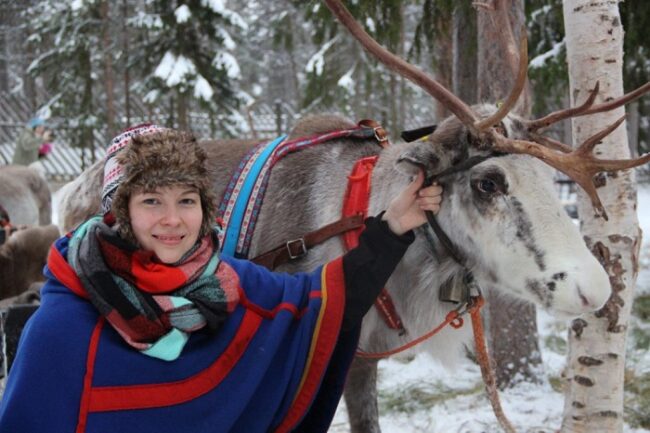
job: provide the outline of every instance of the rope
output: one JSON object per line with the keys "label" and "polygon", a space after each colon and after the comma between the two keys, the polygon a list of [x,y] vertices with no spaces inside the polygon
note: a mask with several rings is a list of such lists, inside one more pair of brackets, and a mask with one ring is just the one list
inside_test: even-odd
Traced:
{"label": "rope", "polygon": [[449,312],[442,323],[427,333],[410,342],[391,350],[383,352],[371,353],[358,350],[356,354],[359,358],[370,359],[382,359],[409,349],[430,338],[449,324],[456,330],[464,325],[463,314],[470,313],[478,361],[488,397],[498,422],[506,433],[516,433],[515,429],[507,418],[502,408],[496,384],[496,380],[492,366],[492,362],[487,349],[484,330],[479,310],[485,305],[484,297],[480,296],[471,297],[468,303],[462,305],[458,308]]}
{"label": "rope", "polygon": [[[461,316],[469,311],[473,307],[468,304],[464,304],[458,308],[449,312],[442,323],[427,333],[403,345],[385,352],[366,352],[362,350],[357,350],[356,356],[367,359],[382,359],[404,351],[411,348],[424,341],[430,338],[448,325],[452,326],[454,329],[458,329],[463,326],[464,322],[463,318]],[[483,302],[476,308],[480,308],[484,302]],[[466,306],[467,306],[467,310],[461,310]]]}
{"label": "rope", "polygon": [[470,308],[470,313],[478,360],[480,367],[483,380],[486,386],[486,391],[496,417],[503,430],[507,433],[516,433],[516,431],[507,418],[502,408],[500,401],[493,369],[491,359],[489,355],[485,341],[484,330],[480,314],[480,309],[485,302],[483,297],[476,298],[477,308]]}

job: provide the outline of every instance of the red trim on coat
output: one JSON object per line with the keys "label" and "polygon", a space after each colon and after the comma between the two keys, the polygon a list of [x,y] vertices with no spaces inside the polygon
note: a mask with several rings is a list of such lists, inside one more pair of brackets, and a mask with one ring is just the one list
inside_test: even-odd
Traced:
{"label": "red trim on coat", "polygon": [[85,299],[89,299],[89,295],[83,286],[79,278],[58,249],[56,247],[54,243],[50,249],[50,253],[48,257],[47,266],[59,282],[60,282],[67,288],[77,295]]}
{"label": "red trim on coat", "polygon": [[89,345],[86,366],[86,371],[84,377],[77,428],[76,429],[76,433],[81,433],[85,432],[90,402],[93,375],[96,356],[102,329],[105,322],[104,317],[100,316],[92,332]]}
{"label": "red trim on coat", "polygon": [[202,371],[188,378],[173,382],[156,384],[94,387],[91,390],[89,412],[98,412],[122,410],[154,408],[176,405],[193,400],[209,392],[221,383],[234,367],[245,352],[249,344],[255,335],[262,321],[262,317],[249,310],[245,314],[238,330],[232,341],[214,363]]}
{"label": "red trim on coat", "polygon": [[[238,303],[246,309],[252,311],[266,319],[271,320],[282,310],[289,311],[296,319],[300,319],[308,309],[308,306],[299,311],[295,304],[286,302],[283,302],[275,306],[272,310],[266,309],[254,303],[248,299],[240,284],[238,287],[239,298]],[[315,290],[309,292],[308,299],[321,298],[321,291]]]}
{"label": "red trim on coat", "polygon": [[315,335],[316,341],[312,341],[313,352],[308,360],[301,385],[287,414],[275,431],[277,433],[289,432],[300,422],[310,408],[319,389],[337,343],[344,312],[345,302],[345,283],[342,258],[339,258],[325,265],[322,290],[327,290],[323,298],[327,303],[321,307],[323,313],[321,317],[317,335]]}

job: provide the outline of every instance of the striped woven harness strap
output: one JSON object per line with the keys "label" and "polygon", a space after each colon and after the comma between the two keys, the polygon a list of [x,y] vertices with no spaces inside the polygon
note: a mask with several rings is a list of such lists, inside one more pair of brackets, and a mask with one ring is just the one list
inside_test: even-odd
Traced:
{"label": "striped woven harness strap", "polygon": [[384,137],[385,132],[375,122],[364,120],[355,127],[350,129],[334,131],[319,135],[299,138],[287,141],[286,135],[279,137],[272,141],[260,143],[249,151],[241,161],[231,177],[220,204],[218,213],[222,219],[223,229],[219,235],[219,240],[222,252],[235,257],[247,258],[256,222],[264,197],[272,167],[281,159],[290,153],[340,138],[351,137],[361,138]]}

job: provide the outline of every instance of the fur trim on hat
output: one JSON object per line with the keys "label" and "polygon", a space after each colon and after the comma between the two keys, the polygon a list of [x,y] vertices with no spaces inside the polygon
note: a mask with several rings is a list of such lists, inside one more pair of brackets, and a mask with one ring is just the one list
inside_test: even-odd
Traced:
{"label": "fur trim on hat", "polygon": [[180,185],[194,187],[199,191],[203,216],[200,239],[213,229],[216,213],[216,202],[206,162],[207,154],[191,133],[165,129],[158,132],[133,137],[130,144],[117,154],[116,159],[125,174],[116,190],[112,201],[111,210],[118,225],[118,231],[123,238],[137,245],[130,222],[128,207],[130,197],[135,193],[142,191],[152,191],[160,187]]}

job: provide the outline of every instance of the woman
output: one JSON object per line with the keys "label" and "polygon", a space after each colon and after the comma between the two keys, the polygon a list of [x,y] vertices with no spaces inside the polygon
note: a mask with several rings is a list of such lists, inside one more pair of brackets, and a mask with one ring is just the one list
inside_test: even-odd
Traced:
{"label": "woman", "polygon": [[25,329],[0,408],[0,432],[206,432],[327,431],[342,392],[344,380],[356,348],[361,321],[414,237],[410,230],[426,222],[424,210],[438,211],[442,192],[438,186],[421,189],[422,174],[406,188],[380,217],[368,219],[358,247],[313,272],[293,275],[274,273],[246,261],[219,256],[214,229],[215,203],[205,162],[207,156],[191,135],[150,125],[132,128],[114,139],[106,155],[102,200],[103,217],[93,218],[54,244],[46,270],[48,281],[42,292],[42,304]]}

